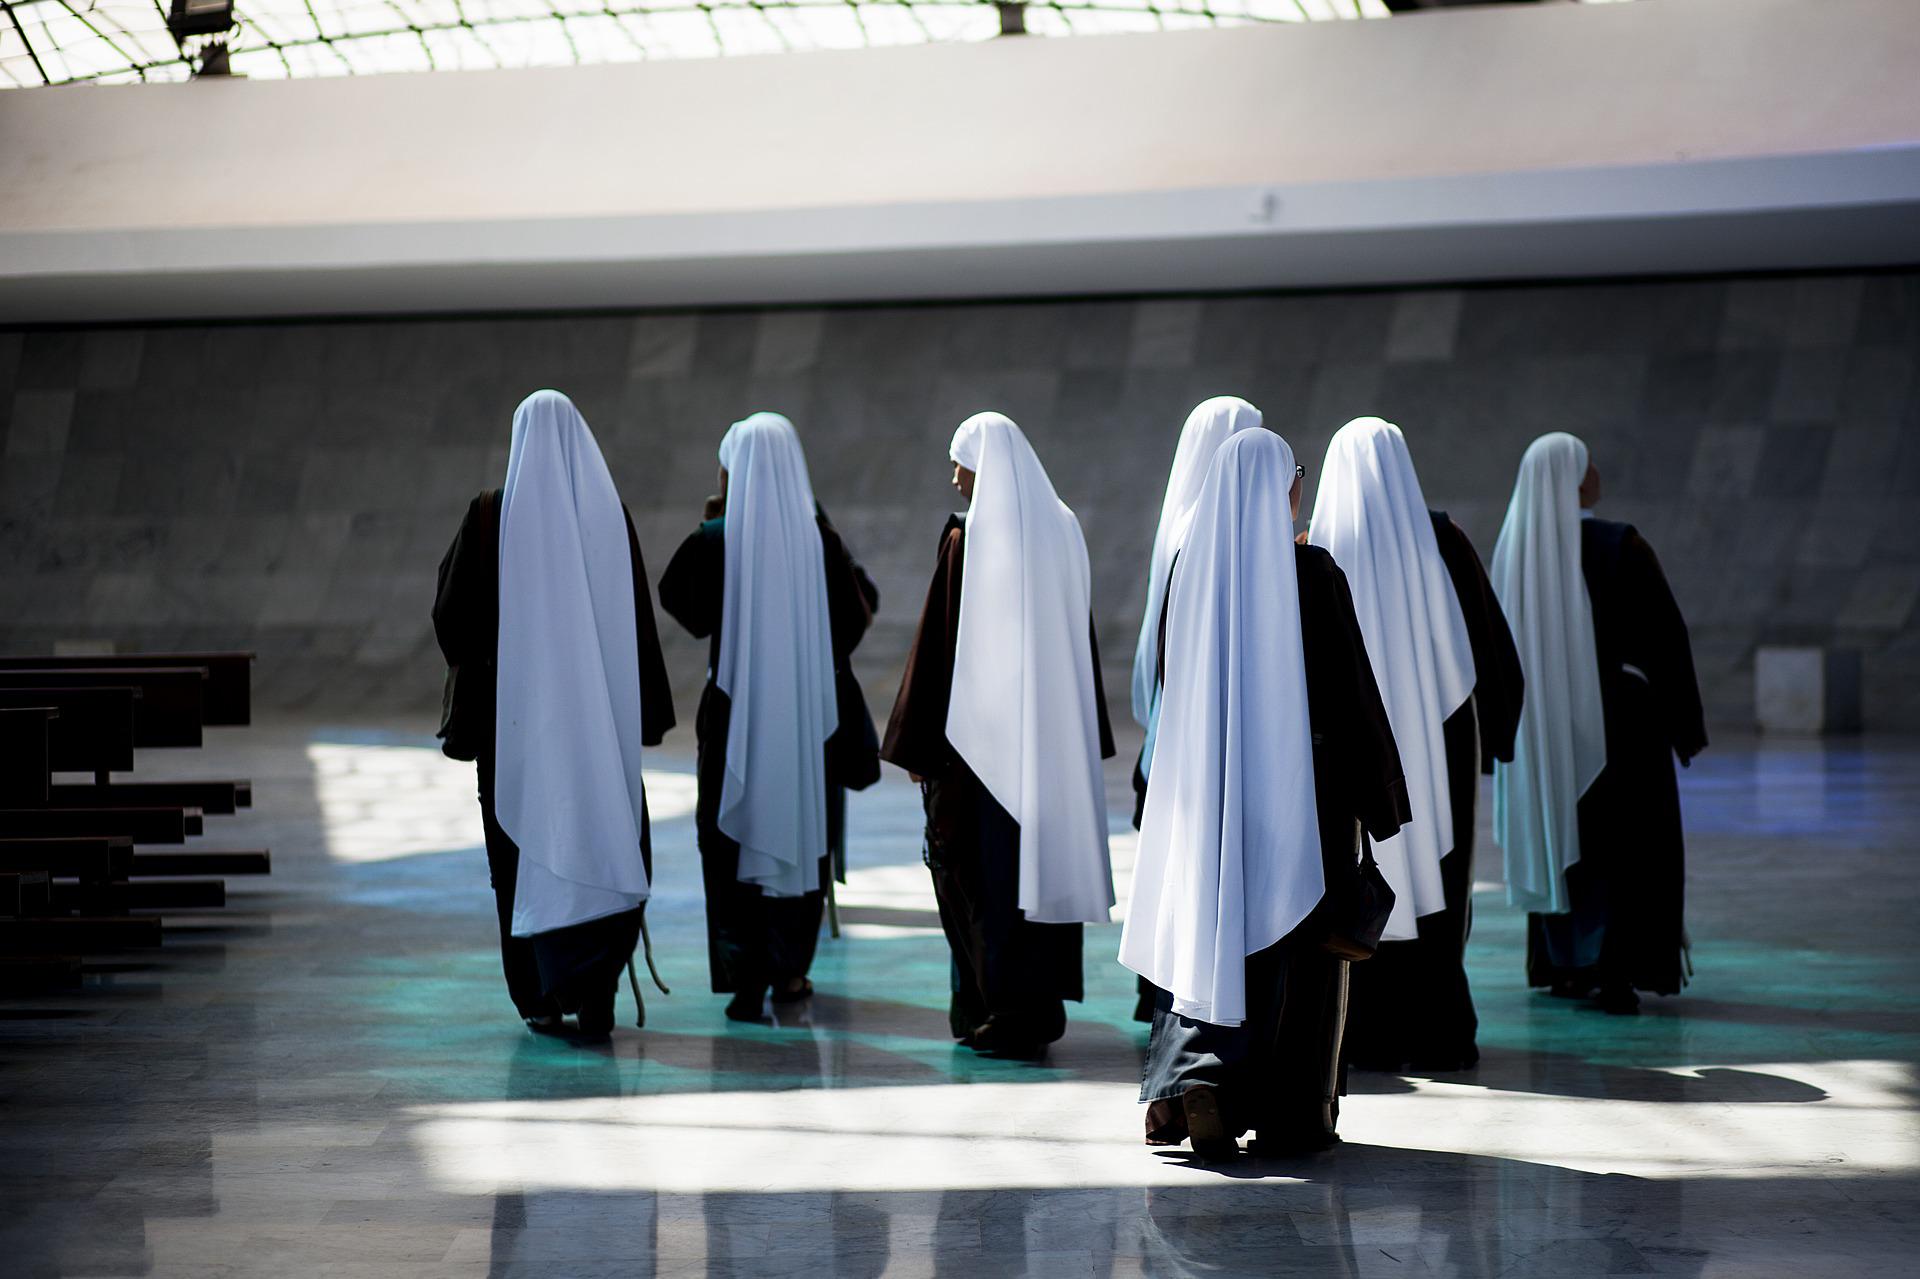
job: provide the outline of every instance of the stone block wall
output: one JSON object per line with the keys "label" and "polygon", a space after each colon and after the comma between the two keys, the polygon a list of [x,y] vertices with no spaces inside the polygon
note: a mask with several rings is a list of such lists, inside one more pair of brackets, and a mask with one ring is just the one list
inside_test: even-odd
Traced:
{"label": "stone block wall", "polygon": [[[136,647],[255,647],[262,705],[351,711],[431,708],[442,675],[428,620],[436,566],[471,494],[503,477],[511,409],[529,390],[551,385],[572,394],[602,441],[656,577],[714,485],[715,448],[727,423],[757,408],[779,409],[799,424],[820,497],[882,586],[883,612],[859,664],[883,715],[919,608],[936,532],[957,499],[947,487],[946,439],[968,412],[996,407],[1020,421],[1085,527],[1094,565],[1096,613],[1117,717],[1144,593],[1144,565],[1178,426],[1199,398],[1237,392],[1260,405],[1314,473],[1329,434],[1351,416],[1377,412],[1406,428],[1430,501],[1451,511],[1489,555],[1521,450],[1536,433],[1566,428],[1587,438],[1605,478],[1604,514],[1638,523],[1660,553],[1690,622],[1713,723],[1725,729],[1751,725],[1753,654],[1760,643],[1837,645],[1862,650],[1868,726],[1920,729],[1920,525],[1907,515],[1920,486],[1920,270],[1880,273],[1326,293],[586,315],[0,330],[0,650],[37,650],[76,640]],[[676,632],[668,658],[689,694],[701,678],[704,649]]]}

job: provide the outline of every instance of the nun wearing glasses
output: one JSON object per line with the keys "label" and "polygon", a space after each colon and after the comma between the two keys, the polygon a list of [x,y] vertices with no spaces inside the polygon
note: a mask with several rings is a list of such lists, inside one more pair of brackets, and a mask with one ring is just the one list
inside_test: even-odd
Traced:
{"label": "nun wearing glasses", "polygon": [[1301,477],[1286,440],[1258,427],[1233,434],[1213,454],[1170,585],[1162,652],[1164,681],[1132,889],[1119,960],[1158,989],[1140,1095],[1148,1145],[1188,1144],[1205,1161],[1233,1159],[1240,1135],[1253,1130],[1260,1154],[1320,1151],[1336,1142],[1349,962],[1344,933],[1367,860],[1367,840],[1390,840],[1408,820],[1407,794],[1393,737],[1344,575],[1324,549],[1295,543]]}
{"label": "nun wearing glasses", "polygon": [[709,675],[696,716],[698,792],[696,830],[703,866],[712,990],[732,997],[724,1011],[734,1021],[764,1021],[769,997],[776,1007],[803,1003],[813,994],[810,979],[841,812],[833,794],[840,785],[864,786],[878,775],[873,729],[858,694],[843,699],[840,689],[858,690],[850,674],[850,656],[870,625],[878,595],[815,500],[801,441],[787,417],[762,411],[732,424],[719,446],[720,508],[684,539],[659,583],[661,606],[693,636],[709,640]]}
{"label": "nun wearing glasses", "polygon": [[[1189,413],[1178,439],[1150,557],[1147,598],[1137,642],[1131,681],[1131,712],[1145,734],[1132,775],[1135,803],[1132,823],[1136,831],[1141,825],[1158,720],[1158,707],[1164,681],[1161,647],[1165,630],[1168,587],[1214,453],[1231,434],[1263,425],[1263,415],[1254,405],[1239,397],[1216,396],[1202,402]],[[1138,978],[1134,1020],[1151,1023],[1157,990],[1144,977]]]}

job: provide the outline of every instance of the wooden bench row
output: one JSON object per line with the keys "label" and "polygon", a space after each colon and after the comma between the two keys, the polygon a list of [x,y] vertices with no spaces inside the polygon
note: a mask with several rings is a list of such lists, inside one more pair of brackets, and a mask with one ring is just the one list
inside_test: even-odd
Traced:
{"label": "wooden bench row", "polygon": [[[205,818],[252,807],[252,785],[245,780],[112,781],[111,773],[131,771],[137,749],[201,746],[204,726],[249,724],[252,655],[244,652],[73,657],[0,657],[0,991],[19,993],[77,986],[86,955],[161,944],[162,921],[148,912],[222,907],[226,901],[225,876],[269,873],[271,856],[264,850],[189,851],[180,846],[204,832]],[[55,773],[90,773],[91,783],[56,782]],[[176,846],[165,851],[141,851],[143,845]]]}

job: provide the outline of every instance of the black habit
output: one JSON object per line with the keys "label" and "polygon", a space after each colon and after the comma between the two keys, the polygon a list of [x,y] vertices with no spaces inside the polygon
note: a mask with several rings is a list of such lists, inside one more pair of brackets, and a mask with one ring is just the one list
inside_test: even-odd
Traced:
{"label": "black habit", "polygon": [[1478,1062],[1476,1015],[1463,961],[1472,923],[1471,899],[1478,778],[1496,759],[1511,762],[1523,691],[1523,679],[1516,646],[1482,563],[1466,533],[1443,512],[1430,512],[1439,550],[1462,608],[1475,668],[1475,686],[1467,701],[1442,723],[1455,844],[1440,863],[1445,908],[1417,920],[1418,938],[1382,943],[1374,957],[1353,972],[1348,1031],[1349,1059],[1358,1068],[1394,1072],[1406,1067],[1426,1073],[1467,1069]]}
{"label": "black habit", "polygon": [[[955,513],[944,526],[927,599],[879,754],[921,780],[926,817],[924,857],[931,872],[941,920],[953,957],[949,1022],[953,1037],[967,1043],[990,1021],[994,1028],[989,1046],[1032,1048],[1058,1040],[1067,1024],[1063,1001],[1083,999],[1082,924],[1028,921],[1018,906],[1020,831],[1017,820],[1002,807],[949,743],[945,735],[959,627],[964,560],[965,519]],[[1097,646],[1090,617],[1089,639],[1102,759],[1115,755]]]}
{"label": "black habit", "polygon": [[[479,797],[492,884],[495,891],[503,961],[509,994],[523,1018],[536,1018],[583,1011],[583,1021],[605,1020],[610,1029],[612,1000],[621,972],[637,941],[644,907],[525,938],[511,936],[511,925],[519,850],[497,822],[494,807],[494,739],[499,603],[500,489],[474,498],[439,568],[433,619],[438,644],[457,680],[450,680],[441,736],[456,723],[473,727]],[[643,745],[656,746],[676,722],[642,556],[630,515],[624,507],[633,573]],[[651,879],[650,829],[643,800],[641,852]]]}
{"label": "black habit", "polygon": [[712,991],[737,995],[752,1005],[770,986],[781,998],[804,985],[816,948],[828,877],[836,871],[834,853],[844,836],[844,787],[866,782],[845,765],[841,744],[863,736],[871,759],[873,730],[851,674],[850,657],[869,627],[878,601],[877,590],[823,512],[816,515],[822,544],[840,724],[828,749],[827,793],[829,854],[822,858],[820,890],[797,897],[774,897],[738,879],[739,844],[718,828],[717,818],[727,753],[732,701],[712,680],[719,656],[725,571],[725,518],[721,516],[704,521],[681,543],[664,573],[659,588],[661,607],[697,638],[710,638],[708,677],[696,714],[698,795],[695,826],[703,867]]}
{"label": "black habit", "polygon": [[1688,977],[1684,922],[1684,844],[1674,755],[1685,765],[1709,744],[1686,624],[1652,548],[1631,525],[1590,518],[1583,520],[1582,568],[1591,603],[1605,725],[1607,764],[1578,803],[1581,858],[1566,874],[1571,911],[1563,915],[1529,914],[1528,985],[1677,994]]}
{"label": "black habit", "polygon": [[1398,752],[1367,654],[1345,575],[1324,548],[1295,547],[1318,822],[1328,895],[1307,919],[1279,943],[1247,959],[1247,1020],[1239,1027],[1224,1027],[1176,1015],[1169,992],[1158,991],[1141,1090],[1150,1142],[1172,1144],[1187,1136],[1179,1098],[1189,1088],[1203,1084],[1216,1090],[1229,1136],[1256,1129],[1262,1143],[1280,1150],[1323,1147],[1333,1141],[1345,1071],[1343,1032],[1347,1015],[1349,964],[1324,948],[1332,902],[1346,895],[1335,887],[1354,883],[1363,840],[1390,838],[1411,816]]}

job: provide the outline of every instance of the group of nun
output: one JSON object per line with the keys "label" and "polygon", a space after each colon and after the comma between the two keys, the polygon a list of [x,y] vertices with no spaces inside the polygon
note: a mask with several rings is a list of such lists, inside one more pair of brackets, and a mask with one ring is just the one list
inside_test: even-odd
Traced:
{"label": "group of nun", "polygon": [[[1631,526],[1594,519],[1600,476],[1580,439],[1553,432],[1526,449],[1489,571],[1458,524],[1426,503],[1404,433],[1379,417],[1352,420],[1331,438],[1306,531],[1297,531],[1306,467],[1246,400],[1220,396],[1196,407],[1180,433],[1155,535],[1130,696],[1145,741],[1133,770],[1138,850],[1119,948],[1151,1025],[1141,1095],[1148,1144],[1189,1143],[1202,1158],[1229,1158],[1247,1132],[1261,1152],[1295,1153],[1332,1145],[1349,1068],[1428,1074],[1469,1069],[1479,1058],[1467,968],[1478,775],[1490,769],[1508,900],[1528,910],[1528,983],[1624,1014],[1643,992],[1677,993],[1688,971],[1676,754],[1684,764],[1707,744],[1685,624],[1650,546]],[[1084,998],[1083,930],[1115,907],[1103,762],[1116,752],[1105,703],[1085,536],[1021,427],[998,412],[962,421],[947,451],[966,508],[940,529],[927,596],[884,736],[876,733],[849,663],[879,604],[873,583],[815,499],[799,434],[784,416],[760,412],[731,425],[718,443],[720,489],[659,580],[660,607],[709,649],[697,718],[697,808],[712,986],[740,1022],[805,998],[827,891],[844,872],[845,792],[876,781],[881,758],[907,771],[923,792],[924,852],[951,961],[949,1028],[957,1043],[982,1054],[1033,1060],[1067,1030],[1066,1003]],[[618,981],[645,940],[652,850],[640,756],[676,722],[640,545],[591,430],[566,396],[541,390],[516,410],[505,486],[476,496],[441,566],[433,623],[449,668],[440,736],[450,757],[474,760],[509,996],[533,1031],[597,1039],[611,1032]]]}

